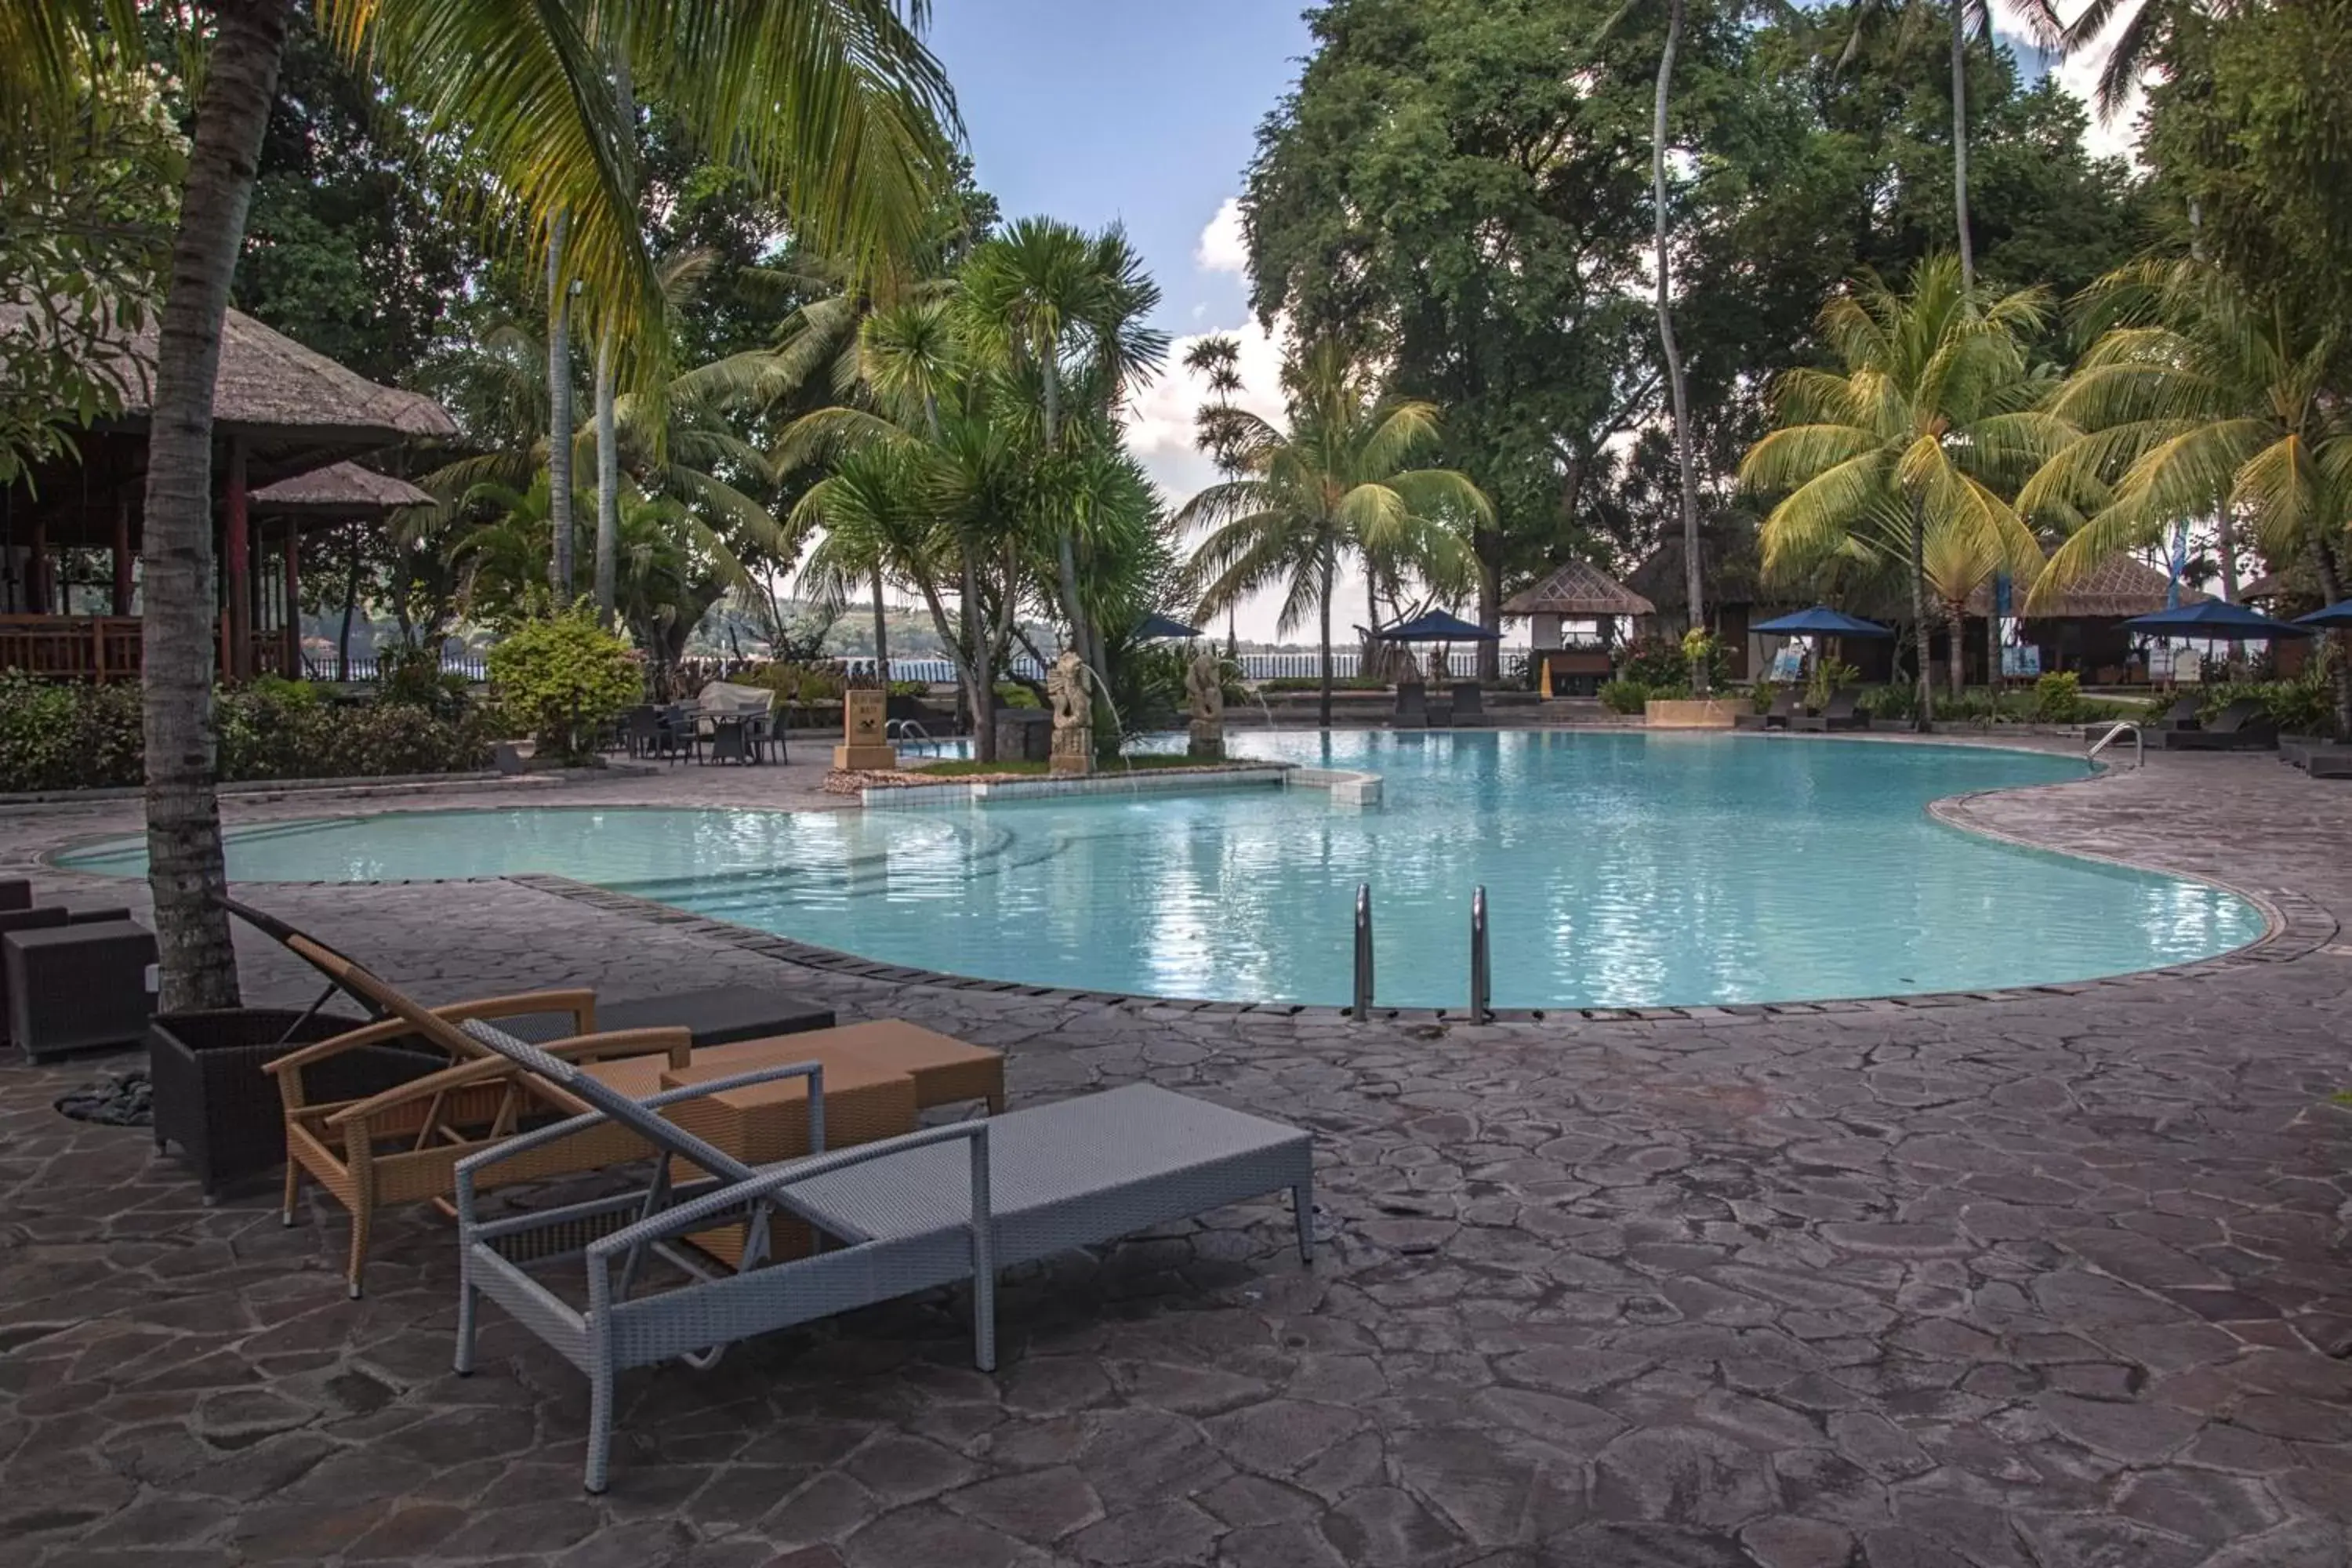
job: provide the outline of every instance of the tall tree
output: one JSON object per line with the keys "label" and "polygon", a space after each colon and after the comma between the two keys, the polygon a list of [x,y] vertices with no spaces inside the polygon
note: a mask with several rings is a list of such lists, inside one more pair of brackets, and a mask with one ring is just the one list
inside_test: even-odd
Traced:
{"label": "tall tree", "polygon": [[1932,727],[1928,542],[1938,532],[2030,577],[2041,560],[2039,545],[2008,499],[2014,484],[2073,433],[2038,406],[2053,388],[2029,360],[2028,343],[2042,327],[2049,306],[2040,289],[1980,300],[1963,286],[1958,260],[1947,254],[1919,263],[1903,293],[1873,280],[1832,300],[1821,313],[1820,331],[1841,370],[1793,369],[1780,375],[1773,391],[1778,426],[1748,454],[1740,476],[1750,489],[1780,495],[1759,531],[1767,573],[1783,573],[1836,552],[1891,554],[1907,567],[1917,670],[1916,728]]}
{"label": "tall tree", "polygon": [[[237,984],[226,917],[212,900],[225,886],[212,723],[212,398],[224,318],[288,31],[292,0],[217,0],[159,332],[152,399],[145,512],[144,649],[148,841],[165,1008],[233,1005]],[[879,0],[645,0],[608,13],[637,59],[661,62],[669,96],[709,136],[790,197],[811,227],[843,235],[860,256],[876,259],[904,244],[940,171],[940,118],[952,111],[944,78],[897,5]],[[542,7],[524,16],[484,0],[425,0],[394,8],[358,0],[320,0],[321,29],[352,57],[367,60],[432,130],[465,130],[476,156],[546,242],[559,215],[568,215],[564,270],[594,285],[600,311],[659,313],[634,206],[620,200],[610,99],[593,79],[596,63],[570,12]],[[58,0],[44,7],[29,49],[0,62],[0,94],[46,81],[54,92],[72,59],[48,42],[138,27],[121,0]]]}
{"label": "tall tree", "polygon": [[1192,498],[1176,518],[1179,528],[1207,527],[1187,571],[1202,616],[1213,616],[1242,598],[1275,587],[1284,594],[1278,626],[1286,634],[1316,616],[1320,650],[1319,719],[1328,728],[1333,716],[1332,616],[1339,558],[1351,551],[1370,563],[1423,562],[1444,570],[1458,549],[1462,531],[1493,522],[1493,502],[1458,470],[1413,466],[1417,457],[1440,443],[1439,410],[1425,402],[1381,398],[1343,343],[1328,341],[1311,347],[1289,370],[1289,429],[1286,432],[1241,410],[1234,420],[1240,477],[1213,486]]}
{"label": "tall tree", "polygon": [[[1960,275],[1963,289],[1971,291],[1976,288],[1975,241],[1969,209],[1969,44],[1971,32],[1989,40],[1992,31],[1988,0],[1942,0],[1948,19],[1948,52],[1954,213]],[[1854,31],[1845,52],[1848,63],[1860,52],[1863,28],[1875,20],[1895,15],[1906,34],[1922,26],[1935,10],[1935,0],[1856,0],[1853,9]]]}
{"label": "tall tree", "polygon": [[[1695,632],[1706,628],[1697,478],[1691,435],[1686,379],[1675,331],[1672,281],[1672,240],[1667,181],[1668,114],[1675,58],[1680,47],[1686,14],[1686,0],[1667,0],[1668,21],[1657,69],[1652,142],[1652,192],[1658,334],[1669,390],[1673,436],[1677,471],[1685,568],[1685,607],[1689,626]],[[1702,656],[1692,660],[1692,689],[1703,698],[1709,690],[1709,660]]]}

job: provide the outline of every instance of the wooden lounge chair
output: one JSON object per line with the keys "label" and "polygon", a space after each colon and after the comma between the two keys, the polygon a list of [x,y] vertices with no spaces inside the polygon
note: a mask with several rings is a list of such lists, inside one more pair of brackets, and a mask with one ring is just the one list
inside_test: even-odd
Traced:
{"label": "wooden lounge chair", "polygon": [[1769,708],[1765,712],[1738,714],[1734,717],[1734,728],[1752,730],[1787,729],[1799,715],[1800,689],[1791,684],[1778,689]]}
{"label": "wooden lounge chair", "polygon": [[2278,728],[2263,703],[2251,698],[2231,701],[2210,724],[2198,730],[2160,731],[2163,750],[2204,751],[2263,750],[2274,749],[2278,742]]}
{"label": "wooden lounge chair", "polygon": [[[593,992],[571,988],[485,998],[434,1008],[424,1007],[344,955],[262,912],[224,899],[223,907],[275,937],[362,1005],[375,1021],[276,1058],[266,1068],[277,1080],[284,1110],[287,1151],[282,1221],[292,1226],[304,1178],[315,1180],[352,1215],[346,1280],[350,1296],[361,1296],[374,1215],[380,1206],[451,1197],[458,1159],[530,1126],[585,1109],[581,1102],[522,1074],[459,1028],[466,1022],[563,1011],[573,1018],[576,1032],[541,1048],[566,1061],[593,1061],[656,1052],[681,1068],[690,1062],[692,1036],[684,1026],[595,1032]],[[448,1067],[362,1099],[313,1100],[308,1071],[319,1064],[395,1043],[438,1052]],[[604,1135],[548,1151],[542,1158],[501,1173],[508,1180],[526,1180],[627,1161],[644,1152],[635,1139]]]}
{"label": "wooden lounge chair", "polygon": [[[620,1371],[677,1358],[707,1366],[728,1343],[919,1291],[970,1282],[976,1365],[993,1370],[996,1270],[1083,1247],[1270,1193],[1290,1191],[1301,1259],[1313,1258],[1311,1141],[1307,1132],[1142,1084],[996,1117],[939,1126],[848,1150],[826,1151],[820,1117],[811,1119],[808,1156],[761,1168],[744,1163],[662,1116],[662,1109],[695,1095],[793,1075],[809,1079],[808,1102],[822,1104],[823,1067],[814,1062],[773,1068],[634,1100],[565,1061],[478,1022],[464,1026],[473,1037],[557,1090],[590,1102],[590,1113],[468,1154],[456,1172],[462,1273],[455,1370],[471,1372],[478,1297],[486,1294],[588,1376],[591,1404],[583,1485],[593,1493],[606,1487],[615,1381]],[[643,1190],[507,1217],[484,1217],[476,1194],[506,1163],[532,1163],[545,1150],[617,1124],[661,1152]],[[732,1220],[748,1237],[732,1271],[717,1270],[674,1242]],[[777,1259],[766,1239],[779,1223],[810,1224],[834,1243],[802,1258]],[[586,1288],[557,1292],[536,1271],[584,1262]],[[647,1257],[666,1258],[678,1275],[638,1289]],[[708,1181],[675,1184],[672,1167],[683,1163],[714,1173]]]}
{"label": "wooden lounge chair", "polygon": [[1419,682],[1407,682],[1398,685],[1392,727],[1398,729],[1426,729],[1429,723],[1425,685]]}
{"label": "wooden lounge chair", "polygon": [[1819,732],[1867,730],[1870,726],[1870,716],[1858,709],[1859,694],[1848,688],[1840,688],[1832,694],[1819,715],[1792,717],[1790,725],[1792,730]]}

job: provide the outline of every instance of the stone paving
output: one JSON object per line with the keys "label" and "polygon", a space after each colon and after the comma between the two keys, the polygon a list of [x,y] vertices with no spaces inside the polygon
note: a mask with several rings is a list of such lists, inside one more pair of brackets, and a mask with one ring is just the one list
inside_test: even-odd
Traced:
{"label": "stone paving", "polygon": [[[380,1225],[367,1300],[342,1299],[340,1215],[319,1203],[284,1230],[265,1191],[210,1206],[142,1135],[66,1122],[48,1101],[115,1061],[0,1068],[0,1554],[28,1568],[283,1561],[985,1568],[1008,1563],[1588,1565],[1599,1568],[2346,1568],[2352,1525],[2352,1113],[2327,1100],[2351,1080],[2352,952],[2335,923],[2352,908],[2352,795],[2257,758],[2153,758],[2147,773],[1958,802],[1946,815],[1980,830],[2227,878],[2292,917],[2286,935],[2239,960],[2095,985],[1927,1004],[1492,1024],[1193,1008],[962,991],[797,965],[729,929],[526,883],[255,889],[256,898],[436,996],[590,981],[612,995],[750,978],[829,998],[847,1016],[904,1015],[1008,1050],[1015,1104],[1142,1078],[1312,1127],[1329,1246],[1303,1268],[1278,1205],[1255,1205],[1016,1279],[1003,1298],[1001,1371],[976,1373],[951,1302],[915,1300],[739,1349],[710,1375],[661,1368],[625,1379],[612,1492],[581,1494],[582,1381],[492,1311],[478,1374],[448,1373],[455,1267],[447,1226],[425,1211]],[[769,774],[687,770],[532,798],[802,801],[814,762]],[[0,864],[132,820],[112,807],[0,817]],[[514,792],[238,804],[238,817],[517,799]],[[296,970],[250,951],[247,989],[257,1000],[303,994]],[[90,900],[138,890],[46,873],[50,885]]]}

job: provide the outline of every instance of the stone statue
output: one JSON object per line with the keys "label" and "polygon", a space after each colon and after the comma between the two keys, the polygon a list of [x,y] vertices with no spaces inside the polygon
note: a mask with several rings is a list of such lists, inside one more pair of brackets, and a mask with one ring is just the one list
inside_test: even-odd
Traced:
{"label": "stone statue", "polygon": [[1092,703],[1086,688],[1087,675],[1085,664],[1074,649],[1064,649],[1047,671],[1046,687],[1053,721],[1051,771],[1055,773],[1086,774],[1093,771]]}
{"label": "stone statue", "polygon": [[1191,661],[1186,670],[1186,687],[1189,701],[1189,756],[1202,760],[1222,760],[1223,756],[1222,714],[1223,707],[1222,662],[1213,651],[1202,651]]}

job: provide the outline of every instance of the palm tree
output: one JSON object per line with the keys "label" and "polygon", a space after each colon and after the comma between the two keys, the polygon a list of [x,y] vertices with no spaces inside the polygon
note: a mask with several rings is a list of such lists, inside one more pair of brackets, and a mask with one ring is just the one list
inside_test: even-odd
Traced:
{"label": "palm tree", "polygon": [[[1686,0],[1668,0],[1668,22],[1659,61],[1654,95],[1652,172],[1657,331],[1669,387],[1672,430],[1679,476],[1679,500],[1685,543],[1686,604],[1690,627],[1694,632],[1705,629],[1696,462],[1690,437],[1686,383],[1673,320],[1669,212],[1666,179],[1667,125],[1673,72],[1685,21]],[[1702,657],[1692,659],[1692,689],[1704,698],[1709,690],[1709,659]]]}
{"label": "palm tree", "polygon": [[2026,0],[2027,16],[2041,41],[2071,55],[2097,46],[2119,16],[2123,20],[2114,37],[2105,43],[2100,73],[2094,90],[2094,106],[2103,121],[2121,115],[2146,74],[2163,61],[2182,24],[2200,15],[2226,14],[2238,8],[2239,0],[2092,0],[2071,23],[2063,19],[2053,0]]}
{"label": "palm tree", "polygon": [[2043,291],[2026,290],[1983,301],[1964,286],[1957,260],[1943,254],[1921,260],[1901,295],[1874,279],[1833,298],[1820,313],[1820,331],[1843,370],[1798,369],[1783,373],[1772,389],[1777,427],[1751,448],[1741,465],[1740,482],[1753,492],[1785,492],[1760,526],[1766,572],[1782,574],[1837,553],[1891,556],[1907,563],[1917,665],[1916,728],[1931,727],[1929,540],[1942,538],[1942,552],[2009,563],[2012,571],[2030,576],[2041,562],[2039,544],[2007,499],[2008,486],[2058,448],[2073,432],[2038,406],[2052,390],[2049,379],[2029,364],[2026,343],[2048,313]]}
{"label": "palm tree", "polygon": [[[2104,279],[2088,298],[2089,323],[2102,329],[2053,401],[2053,413],[2081,434],[2048,459],[2019,495],[2020,510],[2071,530],[2027,604],[2078,580],[2115,552],[2161,541],[2183,518],[2222,516],[2246,527],[2273,566],[2306,560],[2330,603],[2344,598],[2348,530],[2352,530],[2352,414],[2336,390],[2340,340],[2255,300],[2214,264],[2190,259],[2137,264]],[[2339,726],[2352,734],[2352,669],[2339,658],[2335,668]]]}
{"label": "palm tree", "polygon": [[[1963,289],[1974,292],[1975,267],[1969,195],[1969,182],[1966,57],[1969,34],[1990,39],[1992,26],[1989,0],[1946,0],[1949,22],[1949,58],[1955,191],[1954,195],[1959,271]],[[1853,28],[1840,61],[1841,66],[1851,63],[1861,47],[1865,27],[1877,19],[1899,11],[1902,34],[1907,40],[1935,8],[1935,0],[1856,0],[1853,11]]]}
{"label": "palm tree", "polygon": [[[1122,229],[1115,225],[1095,237],[1053,219],[1027,218],[976,247],[961,275],[961,300],[977,348],[1025,381],[1034,378],[1044,448],[1048,459],[1059,453],[1072,411],[1065,405],[1074,392],[1093,413],[1108,413],[1132,385],[1153,374],[1168,345],[1168,334],[1141,324],[1160,296]],[[1073,645],[1101,681],[1108,676],[1081,600],[1076,524],[1071,520],[1055,531],[1055,580]]]}
{"label": "palm tree", "polygon": [[[234,1005],[238,987],[226,920],[214,900],[226,885],[216,795],[212,697],[212,400],[222,329],[294,0],[219,0],[191,142],[153,369],[145,509],[143,695],[151,879],[166,1010]],[[611,0],[595,17],[707,145],[725,148],[765,186],[782,192],[802,227],[869,262],[892,255],[915,233],[945,168],[940,126],[953,118],[945,76],[917,37],[923,0]],[[564,6],[517,8],[479,0],[317,0],[320,26],[353,59],[366,62],[433,132],[459,134],[543,247],[563,222],[561,273],[584,281],[601,315],[657,319],[660,306],[639,223],[616,160],[617,114],[578,19]],[[47,45],[110,31],[135,38],[140,19],[128,0],[47,0],[24,32],[34,47],[0,52],[0,98],[20,102],[72,67],[75,52]]]}
{"label": "palm tree", "polygon": [[1332,714],[1332,610],[1340,553],[1352,550],[1374,563],[1421,558],[1438,563],[1457,561],[1462,546],[1453,518],[1492,522],[1493,502],[1460,471],[1409,466],[1439,440],[1439,410],[1427,402],[1380,398],[1339,343],[1326,341],[1290,367],[1290,427],[1286,435],[1246,411],[1234,410],[1238,477],[1202,490],[1178,514],[1179,528],[1209,527],[1187,570],[1202,616],[1212,616],[1261,589],[1280,586],[1284,595],[1277,626],[1285,634],[1317,616],[1321,653],[1320,721],[1328,727]]}

